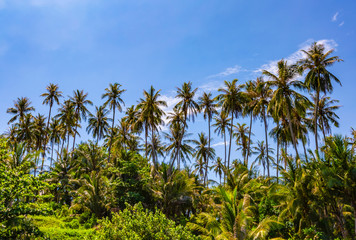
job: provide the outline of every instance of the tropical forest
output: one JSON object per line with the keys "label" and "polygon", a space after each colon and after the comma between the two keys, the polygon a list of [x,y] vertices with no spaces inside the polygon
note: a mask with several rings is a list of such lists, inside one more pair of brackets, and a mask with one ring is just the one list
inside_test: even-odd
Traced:
{"label": "tropical forest", "polygon": [[[333,66],[343,64],[343,59],[321,43],[315,42],[299,53],[304,56],[294,63],[282,58],[271,68],[263,69],[260,76],[248,81],[233,79],[222,81],[221,86],[216,92],[202,91],[191,80],[175,87],[174,96],[176,103],[171,111],[165,111],[167,104],[158,85],[141,90],[141,97],[130,107],[125,100],[127,89],[119,82],[113,82],[101,90],[101,101],[94,103],[86,89],[74,89],[67,95],[62,92],[60,84],[51,83],[44,87],[40,98],[47,112],[39,113],[29,97],[18,97],[12,106],[7,106],[8,130],[2,133],[0,140],[0,239],[7,239],[185,239],[247,239],[356,239],[356,131],[349,125],[349,131],[342,135],[332,133],[339,125],[338,111],[342,103],[333,97],[333,89],[344,81],[333,72]],[[204,119],[201,132],[191,131],[197,117]],[[213,136],[221,141],[223,151],[217,151],[211,141]],[[254,135],[255,124],[263,125],[263,135]]]}

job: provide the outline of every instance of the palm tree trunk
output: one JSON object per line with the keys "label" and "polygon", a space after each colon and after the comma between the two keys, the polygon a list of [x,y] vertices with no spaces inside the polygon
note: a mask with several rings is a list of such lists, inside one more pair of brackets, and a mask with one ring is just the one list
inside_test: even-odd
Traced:
{"label": "palm tree trunk", "polygon": [[324,125],[323,121],[321,121],[322,130],[324,139],[324,143],[325,143],[326,137]]}
{"label": "palm tree trunk", "polygon": [[[279,181],[279,137],[277,132],[277,157],[276,155],[277,159],[277,168],[276,172],[277,178],[277,185]],[[278,122],[277,129],[279,129],[279,124]]]}
{"label": "palm tree trunk", "polygon": [[174,163],[175,163],[175,160],[177,160],[177,167],[179,171],[180,167],[180,163],[179,154],[181,146],[181,143],[183,139],[185,131],[187,118],[187,114],[188,113],[184,112],[184,119],[182,133],[179,137],[178,145],[177,147],[177,151],[170,166],[170,172],[172,171]]}
{"label": "palm tree trunk", "polygon": [[208,117],[208,125],[209,133],[208,148],[208,155],[206,160],[205,171],[205,177],[207,183],[207,177],[208,167],[210,155],[210,140],[211,136],[210,125],[210,114]]}
{"label": "palm tree trunk", "polygon": [[67,143],[67,152],[68,154],[69,146],[69,140],[70,134],[68,130]]}
{"label": "palm tree trunk", "polygon": [[267,128],[266,113],[264,108],[263,111],[263,116],[265,128],[265,132],[266,148],[266,155],[267,165],[268,179],[270,176],[269,161],[269,155],[268,140]]}
{"label": "palm tree trunk", "polygon": [[152,147],[152,162],[153,162],[155,169],[157,166],[155,156],[155,150],[154,135],[154,129],[152,126],[151,129],[152,127],[151,131]]}
{"label": "palm tree trunk", "polygon": [[293,145],[295,149],[296,153],[296,158],[299,159],[299,156],[296,144],[296,141],[294,132],[292,126],[290,111],[290,110],[287,106],[287,115],[289,123],[289,127],[291,134]]}
{"label": "palm tree trunk", "polygon": [[231,153],[232,137],[233,121],[233,111],[232,114],[231,122],[230,131],[230,138],[229,145],[228,160],[228,169],[230,166],[230,157]]}
{"label": "palm tree trunk", "polygon": [[147,143],[148,135],[148,131],[147,122],[145,125],[145,156],[147,160],[148,156],[148,148]]}
{"label": "palm tree trunk", "polygon": [[248,150],[246,158],[247,167],[248,165],[248,160],[250,153],[250,146],[251,138],[252,126],[253,120],[252,122],[253,117],[253,114],[251,112],[250,121],[249,135],[248,140]]}
{"label": "palm tree trunk", "polygon": [[[57,155],[56,159],[57,159],[58,162],[58,159],[60,151],[59,152],[60,147],[60,143],[59,141],[57,145],[58,145],[56,156]],[[63,149],[63,144],[62,147]],[[63,142],[64,142],[64,141],[63,140]]]}
{"label": "palm tree trunk", "polygon": [[306,162],[308,162],[308,158],[306,149],[305,144],[306,146],[305,141],[305,140],[302,136],[302,142],[304,151],[305,157]]}
{"label": "palm tree trunk", "polygon": [[[75,129],[73,141],[72,154],[72,158],[73,156],[74,149],[75,145],[75,142],[77,130],[79,118],[79,111],[76,112],[76,117],[77,117]],[[68,152],[68,149],[67,150]]]}
{"label": "palm tree trunk", "polygon": [[114,103],[113,110],[113,119],[112,123],[111,134],[109,148],[108,162],[110,162],[111,151],[113,136],[114,125],[115,117],[115,111],[116,107]]}
{"label": "palm tree trunk", "polygon": [[45,160],[46,150],[47,136],[48,138],[49,125],[51,113],[52,104],[50,104],[50,107],[48,119],[46,129],[44,140],[43,147],[43,154],[42,158],[41,173],[43,170],[43,165]]}
{"label": "palm tree trunk", "polygon": [[[226,133],[224,129],[224,138],[225,156],[224,163],[225,169],[226,171],[227,167],[227,146],[226,137]],[[225,185],[226,172],[225,170],[224,172],[224,183]]]}
{"label": "palm tree trunk", "polygon": [[[314,119],[315,117],[314,122],[314,129],[315,127],[314,131],[315,137],[316,150],[318,151],[318,128],[317,123],[318,115],[317,117],[319,102],[319,89],[317,89],[316,94],[315,106]],[[320,80],[320,75],[319,78]]]}
{"label": "palm tree trunk", "polygon": [[287,155],[288,157],[287,148],[287,142],[285,139],[285,147],[284,145],[285,149],[285,160],[284,158],[285,162],[285,170],[287,170]]}
{"label": "palm tree trunk", "polygon": [[51,156],[50,165],[50,169],[52,167],[53,153],[54,144],[52,140],[51,142]]}

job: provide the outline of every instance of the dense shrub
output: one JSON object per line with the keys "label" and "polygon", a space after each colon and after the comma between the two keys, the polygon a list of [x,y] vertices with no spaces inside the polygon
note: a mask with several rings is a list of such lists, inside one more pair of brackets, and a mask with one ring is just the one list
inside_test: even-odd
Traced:
{"label": "dense shrub", "polygon": [[167,219],[165,215],[159,210],[153,212],[143,208],[140,203],[132,207],[128,205],[125,210],[121,211],[117,214],[114,214],[111,220],[107,218],[101,221],[99,229],[94,232],[93,239],[109,239],[132,240],[153,240],[157,239],[164,240],[182,240],[199,239],[190,232],[184,229],[184,227],[180,225],[177,226],[172,220]]}

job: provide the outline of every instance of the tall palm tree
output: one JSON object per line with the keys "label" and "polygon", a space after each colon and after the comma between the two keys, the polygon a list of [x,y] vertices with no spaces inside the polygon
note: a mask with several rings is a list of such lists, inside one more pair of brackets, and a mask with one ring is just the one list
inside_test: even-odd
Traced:
{"label": "tall palm tree", "polygon": [[[193,153],[193,148],[189,144],[193,141],[187,138],[191,136],[192,135],[186,132],[185,131],[183,136],[181,136],[182,132],[183,124],[179,124],[175,123],[170,125],[169,132],[167,133],[163,133],[166,140],[168,140],[168,145],[167,143],[166,150],[167,154],[169,154],[171,159],[173,159],[176,155],[177,157],[177,162],[181,162],[185,163]],[[170,165],[170,171],[172,171],[173,167],[172,162]]]}
{"label": "tall palm tree", "polygon": [[[50,122],[49,131],[49,137],[51,144],[51,152],[50,169],[52,166],[53,156],[54,148],[54,144],[58,144],[58,148],[60,145],[60,138],[62,130],[62,127],[60,123],[60,120],[55,118],[52,118],[52,121]],[[57,156],[59,153],[59,149],[57,152]]]}
{"label": "tall palm tree", "polygon": [[249,140],[250,142],[248,134],[250,131],[249,132],[249,127],[244,124],[237,123],[236,127],[235,125],[236,131],[234,134],[234,135],[236,138],[236,143],[238,147],[238,151],[240,149],[242,150],[242,154],[244,161],[244,163],[247,167],[248,165],[247,159],[248,149],[249,144],[250,146]]}
{"label": "tall palm tree", "polygon": [[171,170],[172,168],[174,163],[177,158],[177,165],[179,170],[180,168],[180,164],[178,154],[180,151],[181,144],[185,131],[187,127],[187,121],[191,118],[194,123],[195,117],[199,111],[199,104],[194,100],[195,96],[196,93],[198,89],[197,88],[193,89],[192,86],[192,82],[187,82],[189,83],[184,82],[181,88],[177,88],[177,93],[176,98],[178,98],[182,100],[176,104],[175,108],[179,109],[183,114],[183,126],[182,131],[180,137],[181,138],[178,145],[178,149],[177,154],[173,159],[172,163],[171,164]]}
{"label": "tall palm tree", "polygon": [[240,85],[236,85],[238,80],[234,79],[232,82],[224,81],[225,87],[217,90],[222,93],[217,96],[217,99],[222,107],[222,111],[226,112],[227,114],[231,114],[230,133],[229,149],[228,156],[228,166],[230,165],[230,161],[231,149],[233,133],[233,128],[234,124],[233,123],[234,117],[237,118],[240,113],[241,113],[243,108],[242,108],[245,97],[243,95],[242,90],[241,92],[242,86]]}
{"label": "tall palm tree", "polygon": [[34,127],[33,117],[31,113],[27,113],[22,119],[20,122],[15,124],[14,127],[15,141],[16,142],[18,142],[23,141],[27,143],[27,150],[31,150],[30,149],[33,145],[34,141],[32,140],[35,138],[35,134]]}
{"label": "tall palm tree", "polygon": [[[74,136],[74,133],[77,133],[76,129],[78,124],[75,115],[75,110],[74,106],[71,102],[70,100],[66,100],[61,106],[58,110],[59,113],[55,116],[60,120],[61,125],[64,130],[62,133],[62,140],[63,138],[62,145],[62,151],[63,149],[63,145],[65,141],[67,141],[67,145],[66,150],[68,153],[69,145],[69,139],[70,135]],[[66,140],[64,139],[67,138]]]}
{"label": "tall palm tree", "polygon": [[221,186],[221,178],[224,168],[224,164],[223,166],[222,159],[219,157],[217,157],[217,158],[214,165],[212,166],[214,171],[218,176],[219,174],[219,183]]}
{"label": "tall palm tree", "polygon": [[273,153],[274,152],[272,148],[268,148],[268,150],[267,151],[267,147],[264,142],[265,141],[258,141],[256,146],[254,148],[255,151],[252,153],[257,154],[257,156],[254,162],[254,163],[258,162],[260,166],[261,164],[263,168],[263,174],[265,177],[265,169],[267,168],[268,179],[270,176],[270,162],[274,162],[274,158],[270,155],[267,154],[267,152]]}
{"label": "tall palm tree", "polygon": [[208,140],[208,149],[210,149],[211,137],[211,130],[210,132],[211,124],[211,120],[214,114],[217,114],[217,109],[216,111],[217,105],[212,97],[212,95],[213,94],[204,92],[202,96],[198,98],[200,111],[203,111],[204,114],[203,115],[205,120],[208,119],[208,133],[209,131]]}
{"label": "tall palm tree", "polygon": [[102,95],[102,99],[106,99],[104,106],[105,108],[108,104],[110,109],[113,111],[113,115],[112,122],[111,133],[109,146],[109,150],[108,161],[110,162],[111,149],[113,138],[113,131],[115,123],[115,113],[116,109],[120,112],[122,112],[122,108],[121,104],[124,105],[124,101],[122,100],[121,95],[127,90],[123,89],[119,89],[121,88],[121,84],[115,83],[114,84],[110,84],[109,86],[110,87],[105,89],[105,93]]}
{"label": "tall palm tree", "polygon": [[35,108],[31,106],[31,101],[26,97],[20,97],[22,98],[18,98],[17,101],[14,102],[14,107],[8,108],[6,112],[15,115],[9,120],[8,124],[9,124],[15,121],[19,118],[20,123],[24,118],[26,114],[30,112],[35,110]]}
{"label": "tall palm tree", "polygon": [[[315,111],[316,105],[314,104],[311,109],[312,113],[308,113],[313,119],[318,118],[317,120],[319,128],[321,129],[323,134],[324,140],[324,142],[326,138],[326,134],[332,133],[331,132],[331,126],[330,124],[334,125],[335,127],[339,127],[339,121],[338,123],[339,116],[334,112],[337,110],[342,106],[336,105],[334,105],[340,101],[332,99],[331,98],[324,95],[320,99],[318,104],[318,108],[317,115],[315,115]],[[315,103],[316,100],[316,96],[312,94],[312,98]]]}
{"label": "tall palm tree", "polygon": [[104,137],[107,133],[109,129],[109,121],[113,120],[107,117],[109,110],[105,109],[104,106],[97,107],[96,105],[96,111],[95,115],[89,113],[88,125],[86,129],[90,135],[91,131],[92,133],[94,138],[96,138],[96,144],[98,144],[98,141]]}
{"label": "tall palm tree", "polygon": [[218,134],[218,135],[222,135],[224,139],[225,153],[224,163],[225,167],[229,167],[227,165],[227,149],[226,134],[226,130],[229,129],[230,125],[229,120],[230,122],[230,118],[229,118],[227,113],[223,111],[221,111],[220,114],[219,114],[214,118],[215,122],[213,125],[215,128],[214,132]]}
{"label": "tall palm tree", "polygon": [[74,94],[71,98],[70,96],[70,101],[73,105],[75,110],[75,120],[76,118],[75,129],[73,139],[73,146],[72,148],[74,152],[76,135],[77,133],[77,128],[79,125],[79,123],[83,117],[84,120],[86,120],[86,117],[89,112],[86,106],[87,105],[93,105],[92,101],[91,101],[87,99],[88,93],[84,93],[84,92],[82,89],[81,91],[77,90],[72,93]]}
{"label": "tall palm tree", "polygon": [[191,141],[196,145],[195,150],[194,156],[201,161],[203,160],[205,167],[204,185],[207,186],[208,181],[207,180],[208,167],[209,159],[213,159],[215,156],[215,150],[212,148],[210,148],[206,145],[208,145],[208,140],[204,133],[203,132],[198,134],[198,140],[195,140]]}
{"label": "tall palm tree", "polygon": [[[45,124],[46,118],[43,116],[45,115],[38,114],[38,116],[34,118],[34,128],[35,144],[35,148],[38,152],[39,151],[41,150],[43,145],[46,144],[47,140],[45,137],[46,135],[46,122]],[[42,174],[44,163],[44,157],[45,153],[43,151],[42,153],[42,157],[41,172]]]}
{"label": "tall palm tree", "polygon": [[151,159],[158,159],[158,156],[163,157],[165,156],[165,145],[161,142],[160,137],[158,134],[154,134],[153,137],[151,134],[150,139],[151,139],[149,144],[148,147],[148,154]]}
{"label": "tall palm tree", "polygon": [[[139,104],[138,102],[137,108],[140,112],[139,119],[145,126],[145,153],[146,159],[148,156],[148,142],[147,144],[148,136],[148,132],[150,128],[152,137],[155,133],[164,123],[162,118],[165,114],[161,107],[166,107],[167,105],[166,101],[159,100],[161,90],[156,91],[152,85],[149,91],[144,91],[144,98],[141,98]],[[153,158],[152,160],[155,165],[157,164],[157,159]],[[152,145],[153,147],[152,151],[155,152],[154,145]],[[154,157],[156,154],[151,155]]]}
{"label": "tall palm tree", "polygon": [[300,68],[295,65],[288,65],[287,61],[281,59],[277,64],[277,74],[272,73],[266,70],[263,70],[263,74],[270,78],[268,82],[269,85],[276,88],[272,95],[270,103],[268,107],[270,112],[272,108],[276,112],[282,112],[286,113],[287,118],[289,122],[289,128],[294,148],[295,149],[297,158],[299,158],[296,139],[294,131],[293,132],[291,111],[293,106],[296,102],[310,102],[306,97],[294,90],[295,89],[301,90],[305,88],[302,82],[295,78],[301,74]]}
{"label": "tall palm tree", "polygon": [[[318,112],[320,97],[320,92],[323,92],[325,94],[328,92],[332,92],[333,86],[331,80],[335,81],[341,85],[340,81],[337,77],[326,69],[331,66],[336,62],[344,61],[337,56],[330,56],[334,51],[333,49],[325,52],[325,48],[323,44],[319,44],[315,41],[308,50],[301,50],[307,57],[299,62],[299,63],[305,70],[309,70],[306,76],[305,80],[305,84],[308,89],[316,92],[315,101],[315,111],[314,115],[318,116]],[[316,150],[318,150],[318,137],[317,130],[318,132],[317,121],[318,117],[314,118],[314,130],[315,138]]]}

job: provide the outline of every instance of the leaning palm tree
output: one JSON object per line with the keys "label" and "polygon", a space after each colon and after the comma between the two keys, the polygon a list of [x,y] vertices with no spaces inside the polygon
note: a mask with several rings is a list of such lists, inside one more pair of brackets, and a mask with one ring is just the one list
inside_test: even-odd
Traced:
{"label": "leaning palm tree", "polygon": [[98,107],[96,105],[96,111],[95,115],[89,113],[88,125],[86,130],[89,134],[92,133],[94,138],[96,138],[96,144],[98,144],[98,141],[104,137],[107,133],[109,129],[109,121],[113,121],[111,119],[107,117],[109,111],[102,106]]}
{"label": "leaning palm tree", "polygon": [[266,70],[263,70],[263,74],[270,78],[268,82],[269,85],[276,88],[271,98],[268,108],[269,113],[272,108],[274,112],[283,112],[286,114],[289,124],[289,128],[297,158],[299,158],[297,147],[297,143],[294,131],[293,132],[291,111],[294,103],[298,103],[309,102],[309,100],[304,96],[296,91],[295,89],[303,90],[304,86],[302,82],[295,78],[301,74],[300,68],[295,65],[288,65],[286,60],[281,59],[277,64],[277,74],[275,74]]}
{"label": "leaning palm tree", "polygon": [[75,143],[76,136],[77,130],[78,125],[79,127],[79,123],[83,117],[84,120],[86,120],[86,117],[89,112],[86,106],[87,105],[93,105],[92,101],[91,101],[87,99],[88,93],[84,93],[84,92],[82,89],[81,91],[77,90],[73,92],[74,96],[70,98],[70,101],[74,107],[75,111],[75,120],[76,118],[75,129],[73,139],[73,146],[72,148],[74,151]]}
{"label": "leaning palm tree", "polygon": [[210,159],[214,159],[215,155],[215,151],[213,148],[209,148],[208,144],[208,140],[204,133],[203,132],[198,134],[198,140],[194,140],[192,141],[196,146],[194,155],[197,160],[204,163],[205,169],[204,181],[203,181],[205,186],[207,186],[208,180],[207,182],[207,177],[209,162]]}
{"label": "leaning palm tree", "polygon": [[123,89],[119,89],[121,88],[121,84],[115,83],[114,84],[110,84],[109,86],[110,87],[105,89],[105,93],[102,95],[102,99],[106,99],[104,106],[105,108],[108,104],[109,105],[109,110],[110,108],[113,112],[110,141],[109,146],[109,150],[108,161],[110,162],[111,149],[113,138],[113,131],[115,123],[115,115],[116,109],[120,112],[122,112],[122,108],[121,104],[124,105],[124,101],[122,100],[121,95],[127,90]]}
{"label": "leaning palm tree", "polygon": [[227,148],[226,135],[226,131],[229,127],[230,125],[229,120],[230,122],[230,118],[228,118],[228,114],[223,111],[221,111],[220,114],[219,114],[214,118],[215,122],[213,125],[215,128],[214,132],[218,134],[223,136],[224,140],[225,151],[224,166],[227,167]]}
{"label": "leaning palm tree", "polygon": [[177,93],[176,98],[178,98],[182,100],[176,104],[178,105],[175,106],[178,110],[182,112],[183,116],[183,126],[178,147],[177,155],[176,156],[175,155],[171,164],[171,170],[172,168],[174,163],[177,158],[177,164],[179,170],[180,168],[180,164],[178,154],[180,150],[179,148],[181,147],[182,141],[185,131],[187,127],[187,120],[193,119],[192,120],[194,123],[195,117],[199,111],[199,104],[194,100],[196,92],[197,92],[197,88],[193,89],[192,88],[192,84],[193,83],[189,82],[188,83],[184,82],[182,86],[182,88],[177,88]]}
{"label": "leaning palm tree", "polygon": [[14,107],[8,108],[6,112],[15,115],[9,120],[8,124],[9,124],[19,119],[20,123],[24,118],[26,114],[30,112],[35,110],[35,108],[31,106],[31,101],[26,97],[20,97],[22,98],[18,98],[17,101],[14,102]]}
{"label": "leaning palm tree", "polygon": [[[148,136],[148,132],[150,128],[151,132],[152,137],[164,123],[162,118],[165,114],[161,107],[166,107],[167,105],[166,101],[159,100],[160,94],[160,90],[156,91],[152,85],[149,91],[144,91],[144,98],[141,98],[139,104],[136,106],[139,111],[139,121],[143,123],[145,127],[145,153],[146,159],[148,156],[148,142],[147,144]],[[152,160],[155,165],[157,164],[155,154],[152,155]],[[153,147],[152,151],[155,152],[154,145],[152,145]]]}
{"label": "leaning palm tree", "polygon": [[245,97],[243,95],[242,90],[241,92],[242,86],[240,85],[236,85],[238,80],[236,79],[235,79],[231,82],[225,81],[224,84],[225,84],[224,88],[217,89],[220,93],[221,92],[217,97],[218,102],[219,100],[219,105],[222,107],[222,111],[226,112],[227,114],[231,114],[230,133],[229,149],[228,156],[228,166],[230,165],[230,161],[231,149],[233,133],[233,128],[234,124],[233,123],[234,117],[237,118],[240,113],[241,113],[243,108],[242,108]]}
{"label": "leaning palm tree", "polygon": [[325,52],[325,48],[323,44],[319,44],[316,42],[314,42],[307,51],[303,50],[302,51],[307,57],[299,62],[299,63],[305,70],[309,70],[306,76],[305,80],[305,84],[308,89],[316,92],[315,101],[315,110],[314,114],[316,117],[314,120],[314,131],[315,136],[316,150],[318,150],[318,135],[317,133],[318,129],[317,124],[319,103],[320,99],[320,92],[323,92],[324,94],[332,92],[333,86],[331,80],[335,81],[341,85],[340,81],[337,77],[326,69],[331,66],[336,62],[344,61],[337,56],[330,56],[334,51],[333,49]]}
{"label": "leaning palm tree", "polygon": [[204,92],[202,96],[198,98],[199,103],[199,107],[200,109],[203,113],[204,119],[208,119],[208,130],[209,134],[208,139],[208,149],[210,149],[211,137],[211,133],[210,129],[211,125],[211,120],[213,116],[213,115],[217,114],[217,109],[216,111],[217,105],[212,97],[212,95],[213,94]]}

